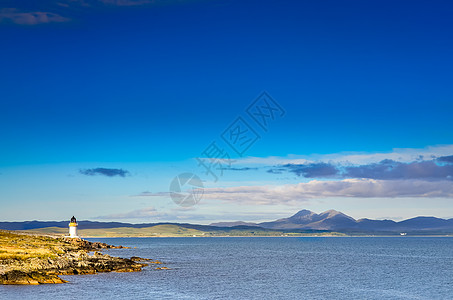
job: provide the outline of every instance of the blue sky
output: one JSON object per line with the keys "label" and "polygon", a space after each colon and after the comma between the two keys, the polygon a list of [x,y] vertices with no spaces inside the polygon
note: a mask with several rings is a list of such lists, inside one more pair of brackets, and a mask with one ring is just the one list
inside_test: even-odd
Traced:
{"label": "blue sky", "polygon": [[[403,218],[419,215],[453,216],[451,169],[453,110],[452,67],[453,36],[452,4],[448,1],[183,1],[102,0],[20,1],[0,0],[1,65],[0,70],[0,192],[0,220],[63,220],[75,214],[81,219],[140,222],[183,221],[202,223],[229,220],[267,220],[285,216],[304,208],[318,211],[334,208],[356,217]],[[191,208],[179,208],[166,193],[172,179],[181,172],[194,172],[202,178],[207,189],[201,203]],[[237,161],[233,167],[244,171],[226,170],[216,183],[193,160],[214,140]],[[221,134],[240,115],[256,130],[261,138],[240,157],[222,141]],[[269,131],[264,131],[246,114],[246,109],[265,90],[287,113],[269,123]],[[124,176],[84,171],[98,168],[125,171]],[[317,182],[327,182],[334,187],[330,194],[318,191]],[[346,192],[337,184],[347,184],[367,192]],[[260,189],[282,201],[268,201],[260,197]],[[393,192],[396,186],[406,186],[407,191]],[[380,188],[381,193],[375,193],[369,185]],[[225,193],[235,196],[226,200]]]}

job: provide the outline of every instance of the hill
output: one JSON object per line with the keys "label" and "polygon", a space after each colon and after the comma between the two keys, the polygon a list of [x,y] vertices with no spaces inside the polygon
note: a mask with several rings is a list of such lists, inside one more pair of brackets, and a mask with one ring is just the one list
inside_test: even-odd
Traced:
{"label": "hill", "polygon": [[308,210],[302,210],[288,218],[281,219],[271,222],[265,222],[257,224],[262,228],[292,230],[296,229],[317,230],[327,230],[351,233],[393,234],[403,232],[415,234],[449,234],[453,233],[453,219],[444,219],[433,217],[417,217],[398,222],[391,220],[377,220],[363,219],[357,220],[340,212],[333,210],[329,210],[319,214],[313,212]]}
{"label": "hill", "polygon": [[[289,217],[268,222],[254,223],[240,221],[232,222],[219,222],[208,225],[181,223],[147,223],[137,224],[112,222],[79,221],[79,235],[86,237],[156,237],[173,236],[177,237],[192,236],[281,236],[288,235],[303,236],[308,235],[349,234],[398,235],[402,232],[418,235],[444,235],[453,234],[453,219],[445,219],[421,216],[398,222],[391,220],[355,219],[341,212],[334,210],[329,210],[318,214],[309,210],[304,209]],[[68,226],[68,221],[27,221],[25,222],[0,222],[0,229],[11,230],[25,230],[37,233],[67,234]]]}

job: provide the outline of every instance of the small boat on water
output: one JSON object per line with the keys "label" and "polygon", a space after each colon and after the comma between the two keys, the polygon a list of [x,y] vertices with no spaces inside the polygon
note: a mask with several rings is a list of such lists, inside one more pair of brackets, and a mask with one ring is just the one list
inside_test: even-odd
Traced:
{"label": "small boat on water", "polygon": [[408,234],[404,232],[401,232],[400,235],[402,236],[406,236]]}

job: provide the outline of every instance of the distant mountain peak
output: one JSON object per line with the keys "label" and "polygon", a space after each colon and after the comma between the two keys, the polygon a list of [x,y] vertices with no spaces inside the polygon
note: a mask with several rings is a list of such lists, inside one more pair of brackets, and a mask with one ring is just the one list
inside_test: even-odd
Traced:
{"label": "distant mountain peak", "polygon": [[309,210],[304,209],[299,211],[295,214],[292,216],[288,218],[278,219],[280,220],[274,221],[283,224],[298,224],[302,225],[303,224],[307,224],[318,221],[319,219],[319,215]]}
{"label": "distant mountain peak", "polygon": [[297,213],[292,216],[293,217],[305,216],[310,215],[315,215],[317,214],[309,210],[304,209],[297,212]]}
{"label": "distant mountain peak", "polygon": [[324,212],[322,213],[342,213],[338,211],[333,209],[330,209]]}
{"label": "distant mountain peak", "polygon": [[321,216],[325,218],[333,218],[331,217],[341,216],[349,219],[355,221],[355,219],[341,212],[337,211],[333,209],[329,209],[331,210],[328,210],[319,214]]}
{"label": "distant mountain peak", "polygon": [[326,211],[325,211],[319,214],[322,215],[327,215],[325,214],[332,216],[340,214],[344,214],[340,212],[333,209],[331,209]]}

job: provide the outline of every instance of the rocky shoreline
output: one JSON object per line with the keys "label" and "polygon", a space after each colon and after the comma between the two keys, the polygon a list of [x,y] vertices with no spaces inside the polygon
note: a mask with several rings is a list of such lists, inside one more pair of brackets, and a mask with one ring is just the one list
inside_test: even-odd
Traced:
{"label": "rocky shoreline", "polygon": [[[94,274],[104,272],[135,272],[140,271],[149,264],[160,264],[160,262],[136,257],[129,259],[125,258],[113,257],[109,255],[98,252],[103,249],[124,248],[120,246],[112,246],[104,243],[90,242],[80,239],[36,235],[30,234],[7,231],[0,231],[0,284],[27,284],[31,285],[44,284],[63,283],[67,282],[59,277],[59,275],[67,275]],[[155,269],[166,269],[165,267]]]}

